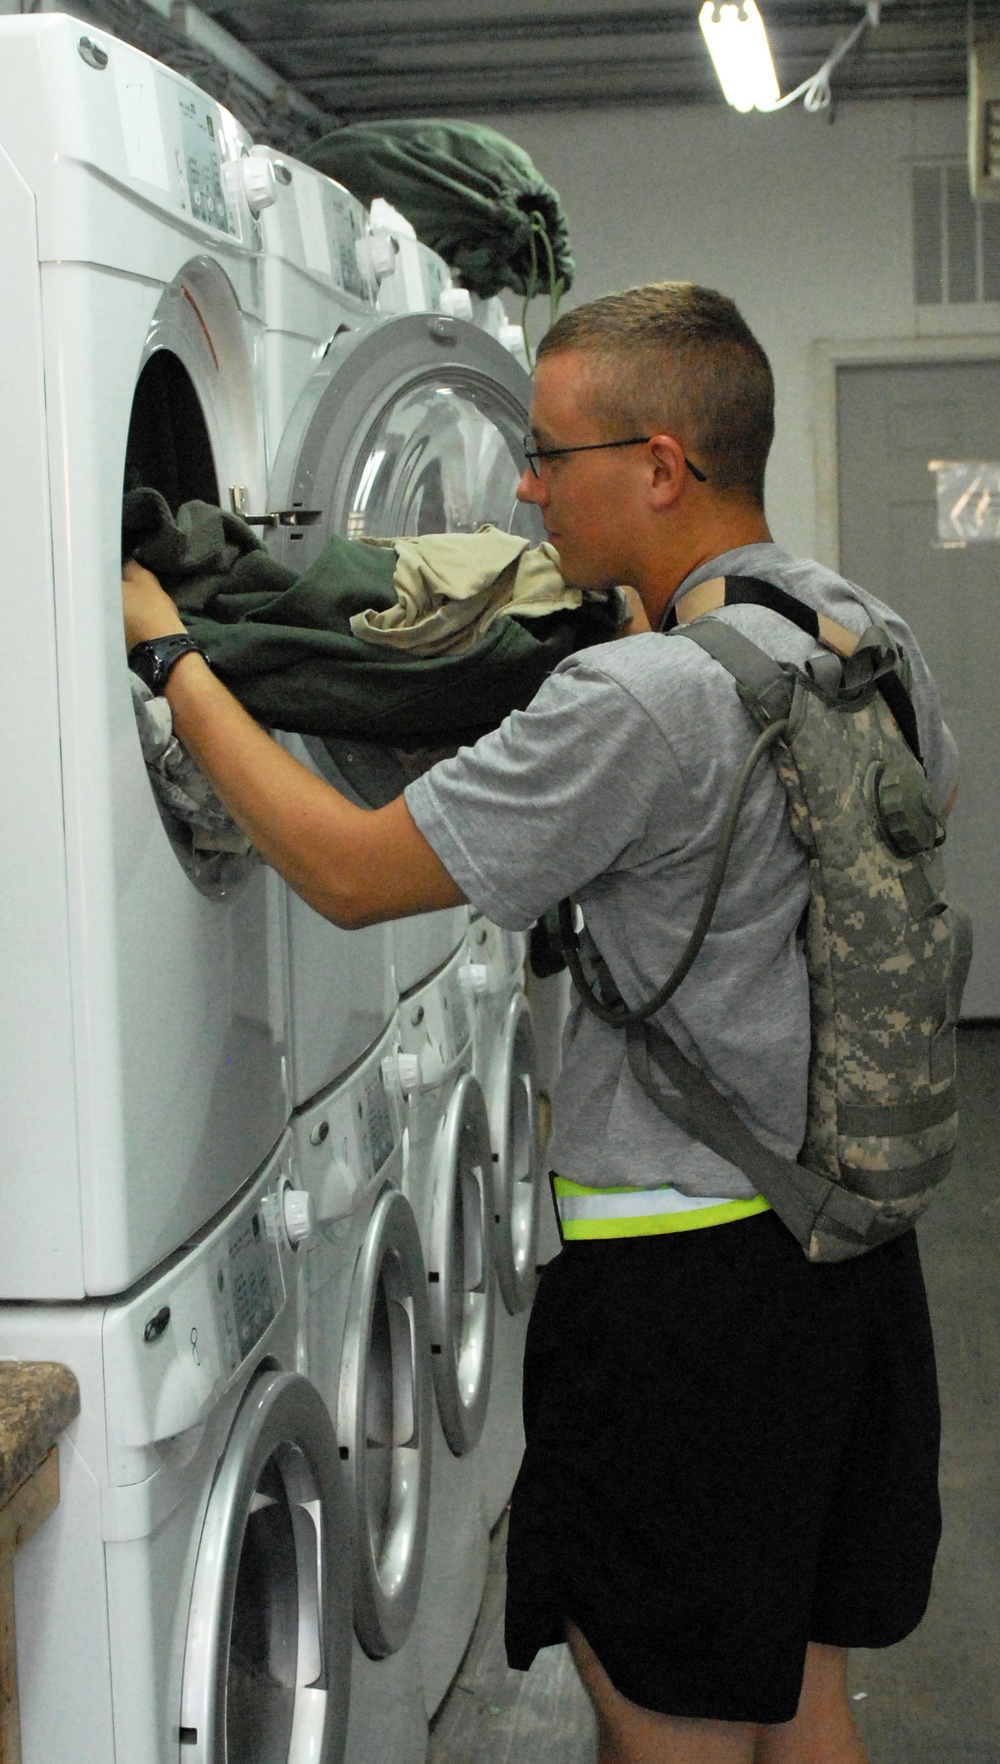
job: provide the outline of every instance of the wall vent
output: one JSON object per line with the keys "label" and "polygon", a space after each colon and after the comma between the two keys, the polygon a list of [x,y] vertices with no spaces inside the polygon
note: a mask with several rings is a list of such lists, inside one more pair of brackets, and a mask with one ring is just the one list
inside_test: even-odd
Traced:
{"label": "wall vent", "polygon": [[1000,204],[975,202],[970,195],[967,165],[962,161],[916,164],[912,167],[914,298],[919,305],[962,304],[1000,301]]}

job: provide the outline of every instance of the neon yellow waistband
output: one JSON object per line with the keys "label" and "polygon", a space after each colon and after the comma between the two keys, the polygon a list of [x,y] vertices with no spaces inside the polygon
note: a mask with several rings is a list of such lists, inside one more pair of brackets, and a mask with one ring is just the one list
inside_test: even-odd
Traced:
{"label": "neon yellow waistband", "polygon": [[745,1219],[769,1209],[769,1204],[761,1194],[742,1200],[689,1196],[669,1185],[648,1189],[623,1187],[591,1188],[552,1173],[553,1194],[564,1241],[626,1238],[700,1229]]}

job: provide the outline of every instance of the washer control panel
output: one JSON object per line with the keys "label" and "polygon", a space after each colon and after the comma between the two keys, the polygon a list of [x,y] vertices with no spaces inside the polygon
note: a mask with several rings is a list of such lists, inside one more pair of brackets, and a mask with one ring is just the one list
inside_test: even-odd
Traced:
{"label": "washer control panel", "polygon": [[178,1252],[174,1266],[125,1301],[107,1306],[103,1327],[110,1480],[139,1483],[151,1474],[149,1448],[182,1435],[204,1420],[250,1356],[259,1351],[292,1298],[295,1251],[284,1229],[271,1233],[268,1219],[283,1220],[284,1193],[295,1194],[292,1138],[288,1135],[240,1205]]}
{"label": "washer control panel", "polygon": [[239,232],[235,215],[231,217],[223,188],[222,158],[217,111],[209,102],[200,102],[194,94],[180,93],[178,99],[183,170],[193,217],[226,234]]}
{"label": "washer control panel", "polygon": [[276,1285],[277,1269],[272,1270],[269,1238],[264,1226],[263,1206],[258,1206],[235,1227],[219,1247],[215,1264],[214,1292],[218,1337],[225,1364],[231,1373],[253,1349],[271,1324],[281,1303],[280,1276]]}
{"label": "washer control panel", "polygon": [[379,1176],[397,1180],[403,1127],[401,1097],[394,1094],[387,1077],[397,1058],[394,1026],[355,1072],[340,1087],[293,1119],[292,1130],[296,1144],[296,1161],[302,1186],[314,1203],[316,1222],[322,1228],[342,1221],[353,1211],[357,1195]]}

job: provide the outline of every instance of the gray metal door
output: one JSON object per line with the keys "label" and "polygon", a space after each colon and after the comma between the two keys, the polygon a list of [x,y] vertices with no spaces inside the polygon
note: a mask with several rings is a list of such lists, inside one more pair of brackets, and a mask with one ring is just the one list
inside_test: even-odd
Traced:
{"label": "gray metal door", "polygon": [[952,895],[967,903],[973,913],[976,947],[962,1014],[968,1017],[1000,1017],[1000,933],[995,912],[1000,834],[1000,540],[979,538],[953,525],[944,538],[938,527],[938,475],[931,462],[1000,462],[1000,361],[841,367],[837,376],[841,568],[844,574],[883,599],[909,621],[940,686],[945,717],[959,744],[962,763],[960,795],[950,821],[946,853]]}
{"label": "gray metal door", "polygon": [[182,1684],[180,1755],[192,1764],[341,1764],[346,1730],[351,1664],[350,1525],[333,1427],[322,1398],[305,1377],[266,1369],[251,1383],[224,1450],[208,1502],[193,1583]]}

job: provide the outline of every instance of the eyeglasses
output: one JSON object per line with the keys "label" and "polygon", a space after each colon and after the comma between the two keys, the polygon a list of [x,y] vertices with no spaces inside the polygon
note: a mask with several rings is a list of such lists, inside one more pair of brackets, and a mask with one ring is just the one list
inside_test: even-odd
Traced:
{"label": "eyeglasses", "polygon": [[[652,436],[633,437],[620,440],[578,446],[541,448],[534,445],[534,436],[527,434],[523,437],[523,449],[525,458],[534,476],[540,478],[540,461],[558,458],[574,453],[623,447],[644,444],[651,440]],[[697,482],[708,483],[708,476],[684,456],[684,464]]]}

